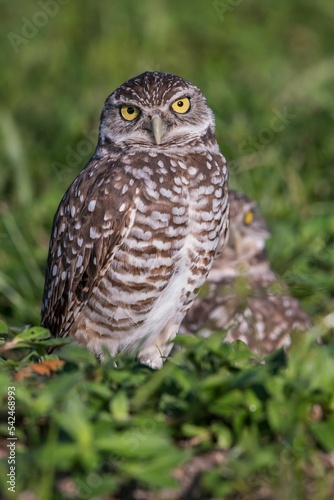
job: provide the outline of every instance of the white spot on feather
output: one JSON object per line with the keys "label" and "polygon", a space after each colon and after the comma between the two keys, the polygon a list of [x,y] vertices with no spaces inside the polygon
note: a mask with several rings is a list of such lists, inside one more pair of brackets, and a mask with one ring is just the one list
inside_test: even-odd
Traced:
{"label": "white spot on feather", "polygon": [[90,238],[95,239],[99,238],[101,234],[93,227],[91,227],[90,230]]}
{"label": "white spot on feather", "polygon": [[95,208],[96,204],[96,200],[91,200],[88,205],[88,211],[93,212]]}
{"label": "white spot on feather", "polygon": [[139,240],[148,241],[152,238],[152,234],[150,231],[146,231],[144,232],[141,228],[137,227],[133,227],[131,232],[130,235],[131,235],[135,238],[138,238]]}
{"label": "white spot on feather", "polygon": [[181,206],[183,207],[173,207],[172,209],[172,213],[175,215],[181,215],[185,214],[185,207]]}
{"label": "white spot on feather", "polygon": [[76,268],[77,268],[81,267],[83,260],[83,258],[80,254],[79,256],[76,264]]}
{"label": "white spot on feather", "polygon": [[160,191],[161,195],[166,196],[164,197],[171,198],[172,196],[172,192],[168,189],[166,189],[162,187],[161,186]]}

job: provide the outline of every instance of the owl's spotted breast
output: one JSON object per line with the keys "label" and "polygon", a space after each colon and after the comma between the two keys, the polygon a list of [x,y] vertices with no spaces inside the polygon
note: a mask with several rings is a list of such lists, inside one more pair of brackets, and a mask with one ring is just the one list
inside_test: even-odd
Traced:
{"label": "owl's spotted breast", "polygon": [[[146,345],[150,346],[157,332],[166,331],[166,337],[177,328],[184,314],[195,298],[195,292],[203,283],[211,264],[222,229],[225,220],[224,215],[227,208],[227,201],[220,186],[228,174],[220,156],[203,155],[203,161],[199,163],[197,158],[196,167],[191,166],[193,158],[171,159],[167,155],[159,154],[155,156],[138,155],[137,160],[142,168],[132,167],[129,155],[124,158],[124,170],[127,179],[115,184],[115,189],[124,192],[126,186],[134,188],[134,200],[135,212],[132,225],[123,243],[118,249],[97,289],[93,300],[89,300],[78,317],[77,323],[81,326],[76,330],[76,337],[101,355],[103,347],[116,351],[130,352],[140,345],[143,359]],[[180,304],[185,305],[181,315],[176,313]],[[172,173],[172,182],[168,184],[168,178]],[[210,181],[213,173],[214,184]]]}
{"label": "owl's spotted breast", "polygon": [[[189,96],[189,116],[177,117],[172,104],[182,92],[168,88],[172,96],[166,104],[160,103],[161,111],[156,108],[157,98],[155,93],[154,110],[136,107],[136,126],[126,134],[126,147],[119,149],[120,142],[117,132],[110,134],[110,121],[102,116],[100,140],[95,156],[74,182],[62,200],[54,221],[54,234],[51,240],[42,314],[44,324],[56,335],[72,335],[100,356],[106,347],[111,353],[136,351],[140,360],[154,367],[160,367],[171,346],[167,342],[175,336],[182,319],[195,297],[197,288],[202,284],[209,270],[219,241],[226,238],[228,224],[227,173],[225,162],[214,139],[212,117],[197,88],[189,84],[193,97]],[[117,97],[115,108],[122,110],[121,116],[131,117],[134,96],[124,112],[124,100]],[[143,88],[153,82],[160,74],[146,74],[149,81]],[[204,118],[196,120],[194,115],[203,108]],[[154,146],[146,147],[154,137],[158,141]],[[110,98],[107,102],[108,118],[110,113]],[[133,141],[127,144],[132,134]]]}

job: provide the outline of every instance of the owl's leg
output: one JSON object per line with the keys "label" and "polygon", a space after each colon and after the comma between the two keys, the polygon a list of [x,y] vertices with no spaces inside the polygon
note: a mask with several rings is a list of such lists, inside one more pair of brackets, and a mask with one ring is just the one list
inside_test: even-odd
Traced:
{"label": "owl's leg", "polygon": [[138,354],[138,358],[142,363],[147,365],[153,369],[161,369],[165,360],[168,356],[173,346],[172,339],[176,337],[177,327],[173,322],[172,326],[168,325],[161,331],[157,337],[155,337],[152,343],[145,346]]}
{"label": "owl's leg", "polygon": [[120,342],[118,338],[102,336],[97,332],[95,328],[83,314],[78,320],[76,330],[73,335],[77,343],[77,344],[86,346],[90,351],[94,353],[100,362],[104,362],[104,351],[109,352],[112,357],[117,355],[119,351],[119,346]]}

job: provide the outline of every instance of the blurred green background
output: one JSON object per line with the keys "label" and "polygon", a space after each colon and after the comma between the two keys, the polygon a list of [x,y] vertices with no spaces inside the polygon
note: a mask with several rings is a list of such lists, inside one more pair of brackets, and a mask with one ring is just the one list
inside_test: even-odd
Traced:
{"label": "blurred green background", "polygon": [[2,1],[1,72],[0,149],[0,317],[12,325],[38,324],[49,236],[53,215],[64,192],[94,151],[101,109],[108,94],[127,79],[146,70],[158,70],[181,75],[201,88],[216,116],[217,135],[221,150],[230,162],[230,185],[243,191],[258,201],[272,233],[267,249],[274,269],[285,278],[293,295],[297,296],[315,323],[330,328],[333,322],[334,288],[333,272],[334,212],[334,144],[332,127],[334,111],[333,0],[283,0],[279,2],[247,0],[200,1],[144,0],[82,2],[76,0]]}
{"label": "blurred green background", "polygon": [[[334,156],[333,121],[334,109],[333,0],[261,0],[183,0],[130,0],[85,2],[77,0],[1,0],[0,75],[0,348],[5,353],[0,372],[0,479],[8,474],[6,408],[7,386],[17,386],[17,490],[18,498],[102,498],[128,498],[138,484],[153,491],[150,497],[146,488],[141,498],[174,498],[156,490],[172,486],[170,471],[178,467],[181,483],[193,476],[196,491],[182,498],[203,498],[323,500],[334,497],[333,458],[333,401],[334,259]],[[11,326],[38,325],[50,230],[55,211],[65,191],[95,150],[100,113],[106,96],[127,79],[146,70],[158,70],[178,74],[195,83],[206,96],[216,118],[218,142],[230,165],[230,186],[242,190],[257,201],[273,235],[267,245],[270,261],[316,324],[327,345],[313,345],[312,336],[296,335],[287,360],[280,350],[259,364],[242,343],[224,344],[221,332],[205,340],[193,337],[177,339],[185,347],[167,361],[161,371],[154,372],[132,360],[108,360],[102,365],[86,350],[70,346],[59,352],[61,370],[49,378],[30,371],[58,359],[46,354],[48,332],[37,328],[8,331],[1,319]],[[200,486],[189,463],[208,462]],[[214,465],[207,456],[224,455],[224,463]]]}

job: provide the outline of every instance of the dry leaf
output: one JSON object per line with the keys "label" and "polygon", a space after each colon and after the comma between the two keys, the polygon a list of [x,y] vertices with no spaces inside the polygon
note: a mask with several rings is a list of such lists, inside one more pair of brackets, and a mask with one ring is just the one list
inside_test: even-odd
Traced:
{"label": "dry leaf", "polygon": [[54,372],[62,368],[65,362],[62,360],[56,360],[52,359],[52,360],[43,361],[39,363],[34,363],[25,368],[19,371],[14,377],[15,380],[20,380],[24,378],[28,377],[36,373],[40,375],[49,376]]}

